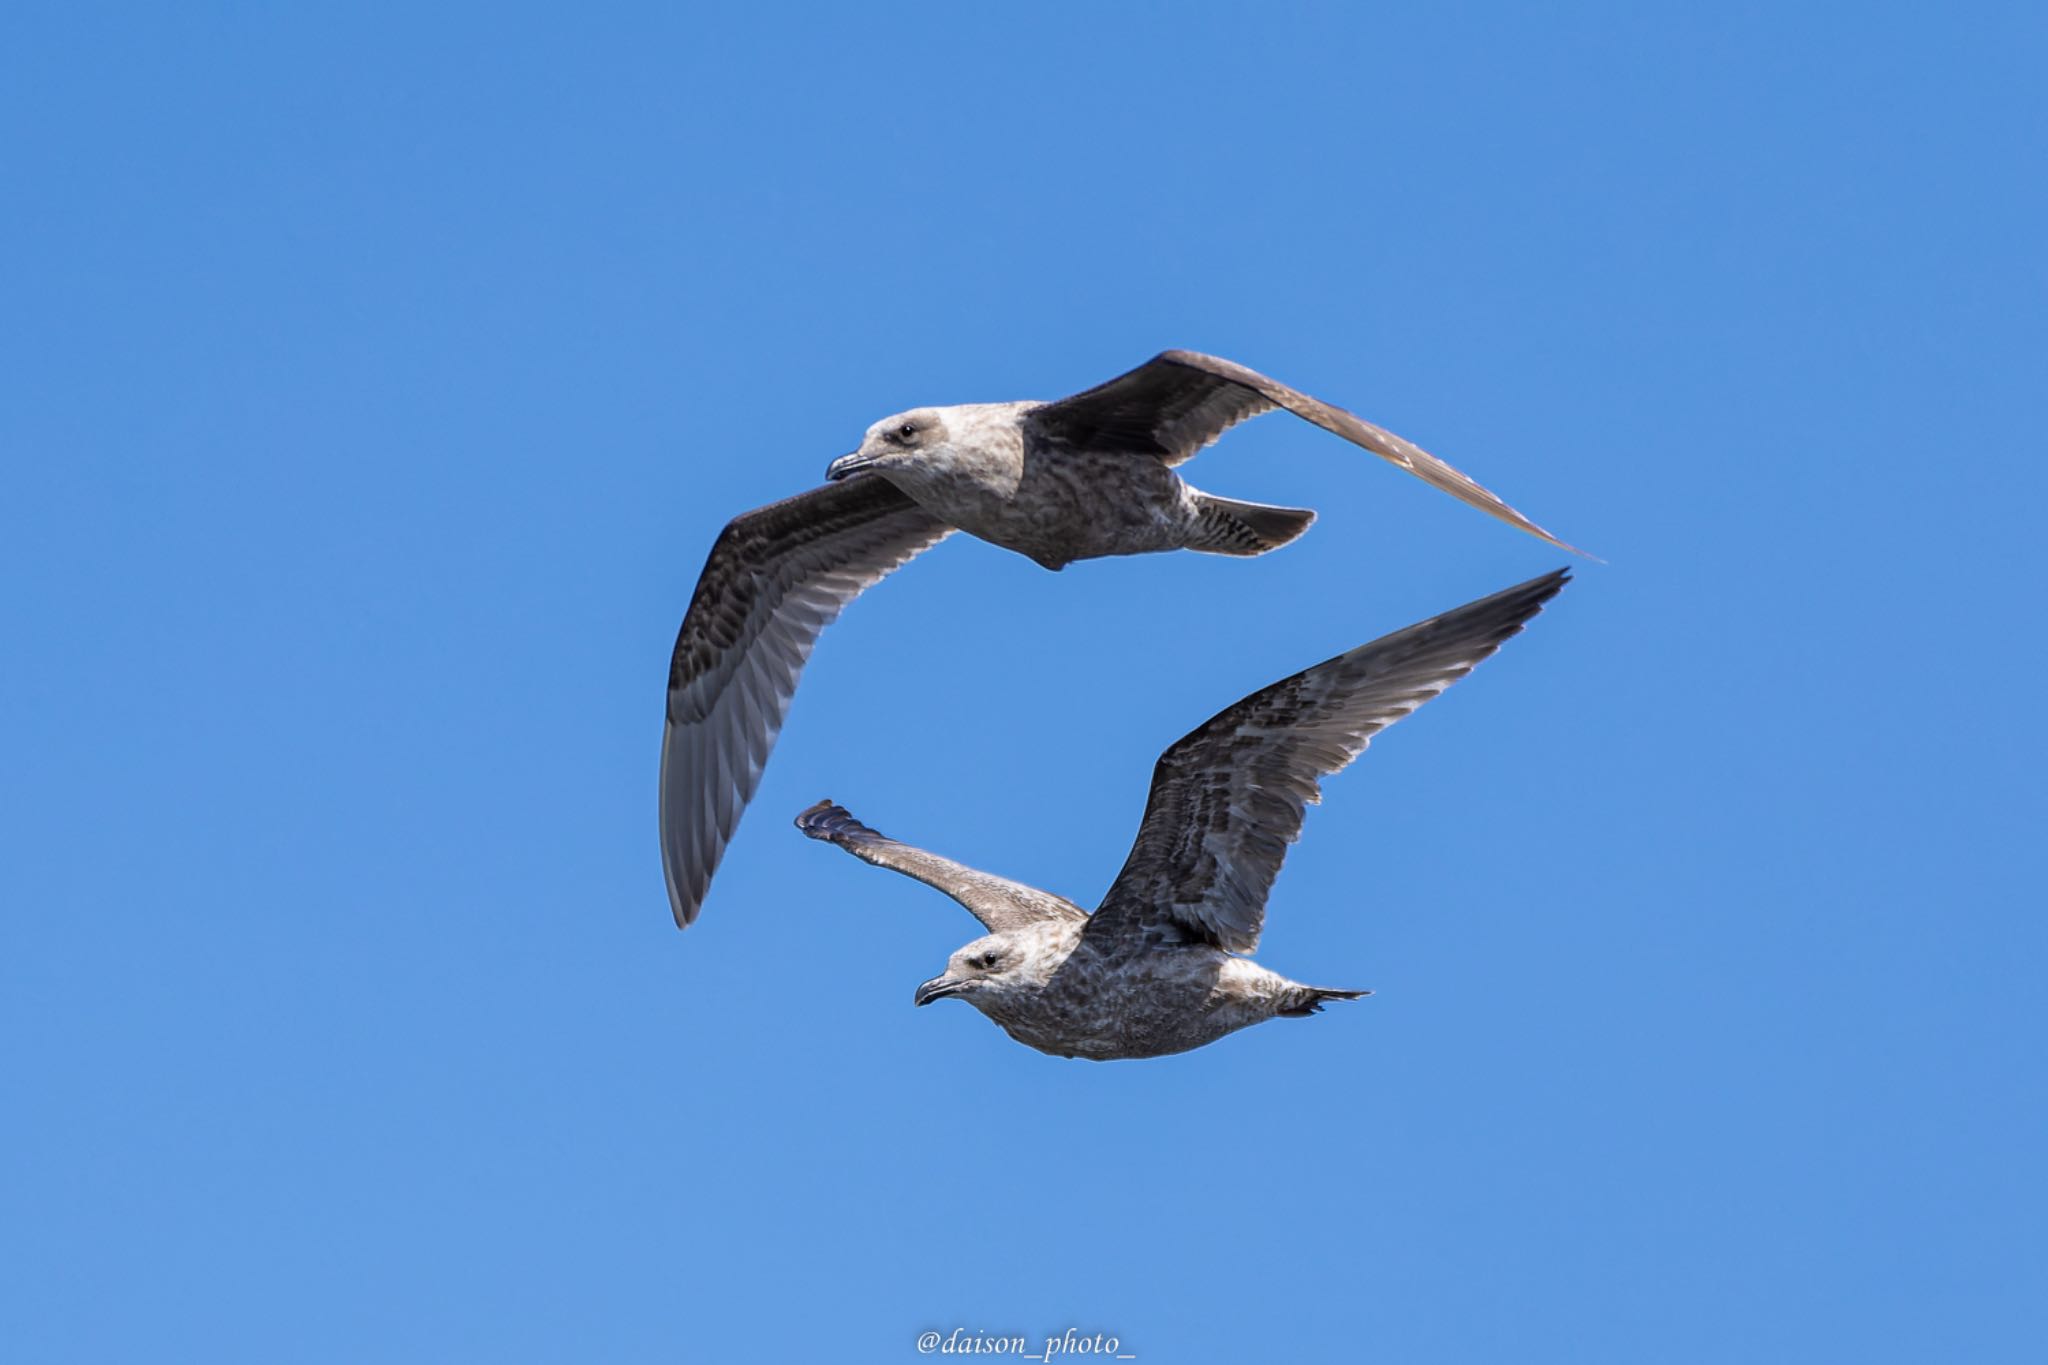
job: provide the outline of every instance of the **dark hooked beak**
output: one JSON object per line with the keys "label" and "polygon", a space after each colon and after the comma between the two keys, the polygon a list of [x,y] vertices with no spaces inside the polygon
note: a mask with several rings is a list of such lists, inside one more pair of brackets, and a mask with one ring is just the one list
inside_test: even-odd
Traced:
{"label": "dark hooked beak", "polygon": [[914,995],[914,1005],[920,1007],[928,1004],[935,1000],[959,994],[964,988],[965,983],[943,975],[920,984]]}
{"label": "dark hooked beak", "polygon": [[857,451],[834,459],[827,467],[826,474],[827,481],[839,481],[870,468],[876,462],[871,458]]}

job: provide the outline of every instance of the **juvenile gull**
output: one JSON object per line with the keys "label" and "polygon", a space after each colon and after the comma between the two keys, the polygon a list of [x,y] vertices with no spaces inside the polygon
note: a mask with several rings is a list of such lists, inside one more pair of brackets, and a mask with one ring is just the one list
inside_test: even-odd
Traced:
{"label": "juvenile gull", "polygon": [[1185,1051],[1272,1017],[1307,1017],[1329,1000],[1357,998],[1367,992],[1306,986],[1252,963],[1268,896],[1289,844],[1298,838],[1306,804],[1320,800],[1319,778],[1339,771],[1365,750],[1372,736],[1444,690],[1516,633],[1561,589],[1568,575],[1562,569],[1394,633],[1283,680],[1233,705],[1171,746],[1157,763],[1141,828],[1123,869],[1093,915],[1057,895],[981,872],[879,835],[827,800],[796,817],[803,833],[944,891],[965,906],[990,932],[952,954],[944,973],[916,988],[915,1005],[955,996],[973,1004],[1019,1042],[1054,1055],[1102,1060],[1151,1057]]}
{"label": "juvenile gull", "polygon": [[1107,383],[1063,399],[915,408],[871,425],[860,449],[829,464],[828,480],[870,471],[880,474],[949,524],[1027,555],[1054,571],[1080,559],[1186,548],[1221,554],[1258,555],[1300,536],[1315,518],[1312,511],[1228,500],[1196,490],[1171,472],[1240,421],[1279,407],[1351,441],[1476,508],[1569,551],[1569,547],[1461,472],[1402,438],[1232,361],[1174,349]]}
{"label": "juvenile gull", "polygon": [[831,462],[828,485],[743,515],[724,528],[713,549],[679,633],[671,665],[661,767],[660,828],[667,887],[678,927],[692,923],[785,717],[798,675],[820,630],[859,592],[956,528],[1024,554],[1051,570],[1086,558],[1179,549],[1243,556],[1263,554],[1298,537],[1315,518],[1309,511],[1225,499],[1194,489],[1172,471],[1239,421],[1280,407],[1344,437],[1483,511],[1554,544],[1564,545],[1479,484],[1400,437],[1228,360],[1175,349],[1107,383],[1061,400],[917,408],[873,424],[858,451]]}

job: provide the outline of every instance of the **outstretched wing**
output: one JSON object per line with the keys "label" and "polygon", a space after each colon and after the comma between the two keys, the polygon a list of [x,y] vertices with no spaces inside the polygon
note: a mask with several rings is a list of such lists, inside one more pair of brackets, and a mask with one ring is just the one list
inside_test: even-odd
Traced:
{"label": "outstretched wing", "polygon": [[938,889],[959,902],[992,933],[1018,929],[1046,919],[1083,920],[1086,912],[1063,898],[1037,888],[989,874],[884,836],[856,820],[845,808],[824,799],[796,816],[795,825],[807,836],[830,843],[873,865],[895,871]]}
{"label": "outstretched wing", "polygon": [[1381,638],[1274,684],[1235,704],[1169,747],[1156,766],[1146,810],[1132,853],[1084,934],[1106,946],[1123,937],[1210,942],[1231,952],[1252,952],[1262,930],[1265,902],[1289,845],[1299,837],[1306,804],[1320,800],[1319,778],[1340,771],[1365,750],[1372,736],[1446,689],[1520,630],[1567,581],[1567,571],[1559,570]]}
{"label": "outstretched wing", "polygon": [[1238,422],[1280,407],[1373,453],[1472,506],[1563,549],[1583,554],[1520,514],[1506,502],[1452,466],[1393,433],[1227,359],[1184,350],[1168,350],[1128,373],[1081,393],[1030,409],[1026,419],[1040,436],[1084,449],[1150,455],[1174,466],[1190,458]]}
{"label": "outstretched wing", "polygon": [[867,476],[827,485],[744,514],[726,525],[714,544],[680,629],[671,662],[660,774],[660,831],[666,882],[676,923],[685,928],[696,918],[706,890],[779,733],[800,674],[819,633],[857,594],[952,531],[881,477]]}

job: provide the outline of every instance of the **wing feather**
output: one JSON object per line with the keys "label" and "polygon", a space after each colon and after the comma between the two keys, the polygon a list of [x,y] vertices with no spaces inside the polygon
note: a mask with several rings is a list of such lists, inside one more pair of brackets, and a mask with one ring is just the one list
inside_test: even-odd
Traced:
{"label": "wing feather", "polygon": [[1233,361],[1197,352],[1171,349],[1127,373],[1081,393],[1033,408],[1026,419],[1041,437],[1083,449],[1150,455],[1174,466],[1192,457],[1237,423],[1279,407],[1348,440],[1473,507],[1572,553],[1584,554],[1548,532],[1467,475],[1400,436]]}
{"label": "wing feather", "polygon": [[1048,919],[1081,921],[1086,915],[1077,905],[1049,892],[975,869],[936,854],[883,836],[828,799],[819,801],[796,816],[795,825],[809,837],[828,842],[875,866],[890,869],[932,886],[956,900],[993,932],[1021,929]]}
{"label": "wing feather", "polygon": [[1233,952],[1253,952],[1262,928],[1265,903],[1289,845],[1299,837],[1306,805],[1320,801],[1319,779],[1341,770],[1361,754],[1374,736],[1462,678],[1523,627],[1567,582],[1568,572],[1559,570],[1381,638],[1274,684],[1236,703],[1168,748],[1155,768],[1146,811],[1129,859],[1085,931],[1105,947],[1123,940],[1205,941]]}
{"label": "wing feather", "polygon": [[671,662],[661,761],[659,822],[666,883],[677,925],[686,928],[697,916],[711,878],[764,769],[805,663],[821,630],[858,594],[952,530],[880,477],[868,476],[833,483],[744,514],[727,524],[714,544],[679,632]]}

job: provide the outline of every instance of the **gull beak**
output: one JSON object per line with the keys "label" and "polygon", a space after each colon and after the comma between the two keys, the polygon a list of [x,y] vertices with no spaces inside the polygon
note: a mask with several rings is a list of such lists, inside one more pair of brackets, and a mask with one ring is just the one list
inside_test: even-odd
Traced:
{"label": "gull beak", "polygon": [[942,975],[922,983],[916,990],[913,1000],[914,1005],[921,1007],[935,1000],[959,994],[964,988],[965,983]]}
{"label": "gull beak", "polygon": [[866,470],[875,463],[873,459],[857,451],[834,459],[828,466],[825,475],[828,481],[839,481]]}

